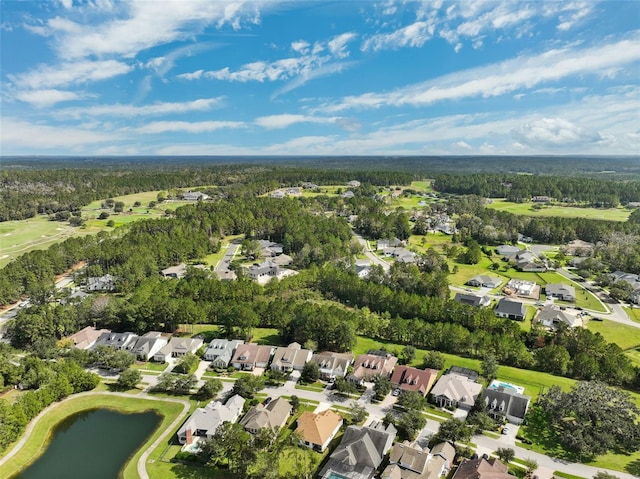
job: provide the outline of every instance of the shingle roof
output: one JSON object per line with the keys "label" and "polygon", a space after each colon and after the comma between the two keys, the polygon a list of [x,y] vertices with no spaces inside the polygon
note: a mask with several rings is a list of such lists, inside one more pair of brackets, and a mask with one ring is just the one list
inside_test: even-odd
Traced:
{"label": "shingle roof", "polygon": [[496,414],[504,416],[511,416],[522,419],[525,417],[531,398],[505,388],[485,388],[482,393],[482,398],[488,410]]}
{"label": "shingle roof", "polygon": [[479,384],[468,379],[467,377],[449,374],[442,376],[431,390],[431,395],[438,397],[441,396],[448,398],[450,400],[469,406],[473,406],[475,399],[480,393],[482,386]]}
{"label": "shingle roof", "polygon": [[309,412],[304,412],[297,421],[298,426],[295,432],[299,434],[304,441],[319,445],[323,445],[343,422],[342,416],[329,409],[316,414]]}
{"label": "shingle roof", "polygon": [[240,423],[244,427],[249,430],[256,430],[267,427],[274,431],[276,427],[281,427],[286,421],[290,414],[292,409],[291,404],[282,398],[277,398],[271,402],[266,406],[259,404],[250,409]]}
{"label": "shingle roof", "polygon": [[394,387],[398,387],[403,390],[412,391],[418,391],[424,395],[426,394],[433,385],[438,375],[438,371],[433,369],[420,370],[416,368],[405,366],[398,366],[394,371],[391,378],[391,382]]}
{"label": "shingle roof", "polygon": [[506,298],[502,298],[498,303],[495,309],[495,312],[500,313],[511,315],[519,315],[524,317],[526,314],[526,309],[523,303],[513,300]]}

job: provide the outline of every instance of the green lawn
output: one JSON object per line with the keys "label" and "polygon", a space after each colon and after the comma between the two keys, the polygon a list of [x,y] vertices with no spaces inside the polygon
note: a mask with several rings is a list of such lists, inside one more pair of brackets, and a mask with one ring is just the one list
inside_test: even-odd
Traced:
{"label": "green lawn", "polygon": [[625,312],[626,312],[630,319],[636,322],[640,322],[640,308],[636,307],[632,308],[624,307]]}
{"label": "green lawn", "polygon": [[[179,403],[155,401],[136,397],[126,398],[105,394],[91,395],[77,396],[56,405],[44,416],[37,423],[29,439],[16,455],[0,467],[0,477],[10,477],[22,470],[42,453],[46,447],[48,438],[55,425],[70,415],[83,410],[98,408],[110,408],[129,413],[153,410],[163,416],[161,424],[130,460],[124,470],[123,475],[125,479],[138,477],[136,469],[137,462],[143,451],[161,435],[182,410],[183,406]],[[159,448],[151,452],[150,459],[156,458],[160,455]],[[150,475],[155,478],[149,466]],[[11,445],[7,450],[11,449]]]}
{"label": "green lawn", "polygon": [[638,347],[640,347],[640,328],[614,322],[606,319],[602,321],[589,321],[587,327],[590,330],[595,333],[600,333],[608,342],[615,343],[623,349],[628,349]]}
{"label": "green lawn", "polygon": [[488,204],[486,207],[502,211],[507,211],[514,214],[530,216],[551,217],[580,218],[614,221],[627,221],[630,211],[622,207],[605,209],[593,208],[586,208],[548,205],[550,206],[544,206],[540,209],[532,209],[533,203],[513,203],[509,202],[504,199],[492,199],[492,203]]}
{"label": "green lawn", "polygon": [[135,369],[146,370],[151,371],[162,372],[166,369],[167,365],[166,363],[150,362],[135,362],[131,367]]}
{"label": "green lawn", "polygon": [[432,185],[432,180],[422,180],[420,181],[415,181],[411,182],[410,188],[413,189],[426,193],[430,193],[433,192],[431,185]]}

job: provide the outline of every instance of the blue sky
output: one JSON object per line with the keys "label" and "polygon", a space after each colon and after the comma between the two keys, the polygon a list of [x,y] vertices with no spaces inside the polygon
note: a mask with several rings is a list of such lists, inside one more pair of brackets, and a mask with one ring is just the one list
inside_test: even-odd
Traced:
{"label": "blue sky", "polygon": [[403,1],[168,1],[59,0],[55,1],[1,1],[1,155],[265,155],[626,154],[640,154],[640,1]]}

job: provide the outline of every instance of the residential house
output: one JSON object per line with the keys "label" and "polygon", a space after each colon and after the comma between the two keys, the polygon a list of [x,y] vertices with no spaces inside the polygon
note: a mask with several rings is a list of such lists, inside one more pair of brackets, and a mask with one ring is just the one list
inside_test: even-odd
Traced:
{"label": "residential house", "polygon": [[369,427],[355,426],[349,426],[346,430],[340,443],[330,456],[326,464],[319,474],[319,479],[372,479],[377,469],[392,445],[397,433],[396,429],[390,424],[385,428],[380,422]]}
{"label": "residential house", "polygon": [[458,467],[452,479],[515,479],[516,476],[514,476],[508,473],[508,467],[496,458],[486,459],[482,457],[475,459],[464,459],[463,461]]}
{"label": "residential house", "polygon": [[433,401],[440,407],[455,407],[467,410],[470,410],[473,406],[482,389],[481,385],[464,376],[452,374],[445,374],[436,383],[432,389],[430,394]]}
{"label": "residential house", "polygon": [[491,305],[491,298],[486,295],[482,296],[471,294],[460,293],[456,293],[454,300],[459,303],[479,307],[485,307]]}
{"label": "residential house", "polygon": [[85,298],[90,296],[89,294],[79,289],[74,289],[76,290],[72,290],[71,294],[65,297],[61,297],[59,301],[61,305],[66,305],[72,303],[78,303],[85,299]]}
{"label": "residential house", "polygon": [[522,302],[518,301],[508,298],[501,298],[494,310],[494,313],[499,317],[523,321],[526,315],[526,307]]}
{"label": "residential house", "polygon": [[505,257],[510,260],[517,270],[525,272],[533,272],[546,271],[546,265],[538,260],[538,259],[532,252],[528,251],[522,251],[513,255],[506,255]]}
{"label": "residential house", "polygon": [[478,287],[485,287],[493,289],[499,287],[502,283],[502,279],[485,275],[478,275],[468,280],[466,284],[471,286]]}
{"label": "residential house", "polygon": [[281,199],[286,197],[286,193],[284,191],[280,190],[275,190],[277,191],[273,191],[270,195],[271,198],[277,198]]}
{"label": "residential house", "polygon": [[565,254],[577,256],[588,256],[593,249],[595,245],[592,243],[588,242],[578,239],[569,242],[564,249]]}
{"label": "residential house", "polygon": [[151,331],[138,338],[131,351],[139,360],[146,361],[153,357],[158,351],[168,343],[167,338],[162,336],[160,332]]}
{"label": "residential house", "polygon": [[245,399],[238,395],[234,395],[224,404],[219,401],[212,401],[202,408],[197,408],[177,432],[177,437],[180,444],[191,444],[201,438],[211,439],[219,426],[225,422],[235,423],[242,414],[245,401]]}
{"label": "residential house", "polygon": [[219,270],[215,271],[215,273],[217,277],[220,281],[232,281],[237,279],[237,276],[235,272],[231,270],[227,269],[222,269],[224,270]]}
{"label": "residential house", "polygon": [[396,261],[406,263],[415,263],[416,254],[403,247],[391,247],[383,249],[383,253],[385,256],[394,258]]}
{"label": "residential house", "polygon": [[107,274],[99,277],[88,277],[86,281],[86,290],[94,292],[110,292],[115,291],[116,287],[115,283],[115,279],[111,274]]}
{"label": "residential house", "polygon": [[384,250],[388,248],[393,248],[402,247],[406,246],[406,242],[401,240],[397,238],[389,239],[384,238],[376,240],[376,250]]}
{"label": "residential house", "polygon": [[472,381],[477,381],[479,374],[478,372],[472,369],[454,365],[448,369],[447,374],[452,374],[460,376],[464,376]]}
{"label": "residential house", "polygon": [[350,190],[348,190],[340,195],[342,198],[349,199],[354,197],[356,195]]}
{"label": "residential house", "polygon": [[244,344],[244,341],[238,340],[214,339],[209,344],[204,354],[204,359],[211,362],[211,367],[218,369],[227,369],[233,356],[233,354],[238,346]]}
{"label": "residential house", "polygon": [[391,383],[393,388],[398,388],[402,391],[416,391],[425,396],[433,386],[438,376],[438,371],[433,369],[427,369],[423,370],[407,366],[399,366],[395,368],[391,377]]}
{"label": "residential house", "polygon": [[255,368],[265,368],[267,365],[273,353],[273,348],[270,346],[265,346],[252,343],[246,343],[244,344],[238,345],[231,360],[231,365],[236,369],[246,371],[251,371]]}
{"label": "residential house", "polygon": [[122,350],[131,351],[138,338],[136,334],[129,332],[122,333],[106,332],[101,334],[92,347],[93,350],[99,346],[107,346],[117,350]]}
{"label": "residential house", "polygon": [[343,418],[337,413],[330,409],[328,409],[316,414],[308,411],[303,413],[297,421],[297,428],[294,432],[299,435],[301,444],[314,449],[319,452],[323,452],[335,436],[339,431],[343,424]]}
{"label": "residential house", "polygon": [[203,340],[199,338],[188,338],[172,337],[167,344],[158,351],[153,357],[154,361],[166,362],[167,358],[174,357],[181,357],[187,354],[195,354],[203,344]]}
{"label": "residential house", "polygon": [[182,194],[182,199],[186,201],[203,201],[210,198],[209,195],[203,193],[198,191],[190,191]]}
{"label": "residential house", "polygon": [[301,348],[301,345],[297,343],[292,343],[285,347],[277,347],[276,349],[270,366],[273,371],[288,372],[297,371],[301,371],[306,363],[309,361],[313,353],[312,351]]}
{"label": "residential house", "polygon": [[503,256],[514,255],[524,250],[516,246],[510,245],[501,245],[497,247],[496,246],[496,251],[499,256]]}
{"label": "residential house", "polygon": [[629,284],[632,288],[631,299],[630,297],[631,302],[636,304],[640,304],[640,275],[630,273],[626,273],[621,271],[616,271],[610,275],[614,282],[623,281]]}
{"label": "residential house", "polygon": [[512,388],[500,386],[496,388],[485,388],[482,392],[481,399],[485,405],[487,413],[495,419],[506,421],[515,424],[522,424],[528,409],[531,397],[518,393]]}
{"label": "residential house", "polygon": [[296,271],[280,267],[273,259],[268,261],[265,261],[259,264],[254,264],[246,269],[247,275],[251,278],[262,284],[267,282],[274,278],[281,279],[285,277],[297,274]]}
{"label": "residential house", "polygon": [[549,196],[541,195],[536,195],[531,198],[531,201],[537,203],[547,203],[551,202],[551,198]]}
{"label": "residential house", "polygon": [[534,298],[539,297],[539,286],[534,282],[521,279],[513,278],[506,284],[503,290],[506,294],[515,294],[519,296]]}
{"label": "residential house", "polygon": [[[293,262],[293,258],[290,256],[285,254],[281,254],[279,255],[274,257],[270,259],[270,262],[275,265],[279,267],[290,266]],[[281,271],[286,271],[283,269],[281,269]]]}
{"label": "residential house", "polygon": [[96,330],[93,326],[88,326],[67,338],[73,342],[75,348],[85,350],[91,349],[100,337],[104,334],[109,334],[110,330],[106,329]]}
{"label": "residential house", "polygon": [[298,196],[302,194],[302,192],[301,188],[297,187],[289,187],[291,188],[287,188],[286,193],[291,196]]}
{"label": "residential house", "polygon": [[415,443],[409,443],[405,441],[404,443],[398,443],[393,446],[390,453],[389,464],[381,474],[381,479],[439,479],[447,474],[451,466],[455,454],[455,450],[451,444],[445,442],[437,444],[431,452],[427,447],[423,449]]}
{"label": "residential house", "polygon": [[258,240],[260,247],[260,253],[262,257],[275,257],[279,255],[283,254],[283,245],[269,240]]}
{"label": "residential house", "polygon": [[360,259],[355,261],[355,266],[356,272],[359,278],[365,278],[368,276],[372,263],[370,260],[366,260]]}
{"label": "residential house", "polygon": [[365,381],[370,381],[375,376],[381,376],[388,377],[397,363],[398,358],[384,351],[371,350],[366,354],[362,354],[357,357],[353,366],[353,373],[347,378],[351,381],[360,384]]}
{"label": "residential house", "polygon": [[344,377],[348,368],[354,362],[354,355],[349,353],[322,352],[313,354],[309,362],[319,365],[320,380],[331,381],[338,377]]}
{"label": "residential house", "polygon": [[579,327],[583,326],[582,320],[574,314],[564,311],[558,306],[553,304],[549,304],[542,308],[537,314],[535,321],[548,328],[554,330],[558,329],[561,324],[565,324],[569,328]]}
{"label": "residential house", "polygon": [[574,302],[576,298],[575,291],[575,287],[571,285],[561,284],[547,284],[545,287],[545,293],[548,297],[552,296],[559,299],[563,301]]}
{"label": "residential house", "polygon": [[186,273],[187,269],[187,265],[185,263],[181,263],[180,265],[174,266],[169,267],[162,270],[161,273],[164,278],[175,278],[179,279],[184,277]]}
{"label": "residential house", "polygon": [[257,433],[261,428],[268,428],[272,431],[275,432],[285,426],[292,410],[291,403],[280,397],[268,403],[267,405],[259,404],[250,409],[240,422],[244,429],[253,434]]}
{"label": "residential house", "polygon": [[347,185],[350,187],[356,188],[360,186],[361,185],[360,181],[354,180],[350,180]]}

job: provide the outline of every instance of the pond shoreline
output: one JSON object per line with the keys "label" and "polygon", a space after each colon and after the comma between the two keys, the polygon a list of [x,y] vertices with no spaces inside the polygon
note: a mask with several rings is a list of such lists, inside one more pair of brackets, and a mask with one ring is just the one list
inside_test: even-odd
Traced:
{"label": "pond shoreline", "polygon": [[[150,454],[185,417],[191,406],[187,400],[155,397],[142,393],[136,395],[112,392],[94,392],[90,391],[71,396],[46,408],[29,423],[21,439],[0,458],[0,477],[11,477],[25,469],[44,453],[49,443],[52,432],[59,423],[72,414],[93,409],[110,409],[124,414],[151,411],[158,413],[163,419],[143,444],[131,456],[121,470],[121,477],[128,479],[136,477],[147,479],[146,462]],[[178,409],[182,404],[182,412]]]}

